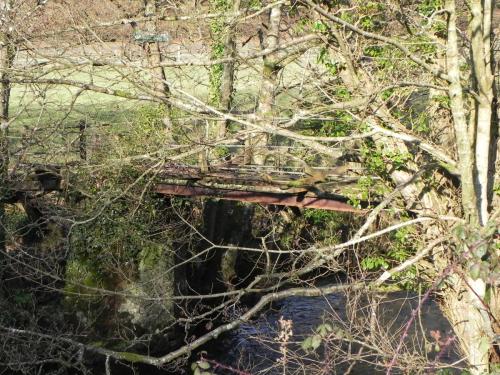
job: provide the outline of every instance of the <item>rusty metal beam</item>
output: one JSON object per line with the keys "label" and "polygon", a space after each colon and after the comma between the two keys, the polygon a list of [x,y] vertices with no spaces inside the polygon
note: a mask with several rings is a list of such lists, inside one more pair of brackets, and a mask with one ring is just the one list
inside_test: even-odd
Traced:
{"label": "rusty metal beam", "polygon": [[204,187],[188,186],[183,186],[168,184],[158,184],[156,187],[156,192],[167,195],[194,197],[205,197],[254,203],[301,207],[306,208],[312,208],[337,211],[342,212],[349,212],[361,214],[367,211],[357,209],[343,202],[334,199],[305,195],[286,193],[274,193],[256,192],[226,189],[216,189]]}

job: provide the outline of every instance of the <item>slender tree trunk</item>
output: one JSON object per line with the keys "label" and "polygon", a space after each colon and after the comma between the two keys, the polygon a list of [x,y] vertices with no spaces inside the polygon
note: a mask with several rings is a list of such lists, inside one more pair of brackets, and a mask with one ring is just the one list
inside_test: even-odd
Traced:
{"label": "slender tree trunk", "polygon": [[9,141],[8,143],[9,118],[9,110],[11,86],[9,79],[10,72],[15,56],[15,47],[12,43],[11,32],[11,26],[9,21],[11,8],[14,0],[0,1],[0,10],[3,21],[2,29],[0,31],[0,80],[0,100],[1,104],[0,113],[0,258],[5,249],[6,232],[5,231],[5,205],[3,201],[8,192]]}
{"label": "slender tree trunk", "polygon": [[[220,90],[220,109],[224,111],[230,111],[232,106],[234,87],[235,65],[234,59],[236,56],[235,25],[236,18],[234,18],[229,24],[226,32],[224,44],[224,57],[232,60],[225,63],[223,66],[222,80]],[[217,138],[225,138],[229,121],[227,120],[222,120],[219,125]],[[238,13],[240,8],[240,0],[233,0],[233,13]]]}
{"label": "slender tree trunk", "polygon": [[[262,82],[259,97],[259,103],[257,109],[257,120],[264,123],[273,120],[276,91],[278,84],[278,76],[282,68],[278,63],[277,54],[268,54],[263,59]],[[266,150],[269,139],[269,135],[264,133],[248,139],[245,157],[245,162],[261,165],[265,162]],[[269,15],[269,26],[265,42],[263,47],[272,49],[279,45],[280,36],[279,31],[282,13],[281,9],[283,5],[279,4],[272,8]]]}
{"label": "slender tree trunk", "polygon": [[[237,16],[228,19],[225,13],[231,11],[236,14],[240,8],[240,0],[210,0],[210,10],[214,12],[222,14],[220,17],[214,18],[211,22],[211,59],[230,58],[234,59],[236,52],[235,31]],[[210,79],[209,104],[223,112],[230,111],[232,104],[234,85],[235,64],[234,60],[221,64],[216,64],[211,67],[209,79]],[[206,141],[214,139],[221,139],[225,137],[229,120],[215,120],[208,124],[209,128],[204,136]],[[209,150],[207,149],[200,153],[199,158],[199,164],[202,169],[208,169]]]}
{"label": "slender tree trunk", "polygon": [[[152,68],[151,70],[153,83],[153,89],[156,95],[161,95],[167,98],[170,96],[170,90],[164,68],[160,65],[164,61],[159,41],[154,41],[145,43],[145,50],[148,60],[148,65]],[[156,4],[156,0],[145,0],[145,10],[144,15],[149,18],[145,25],[146,31],[148,35],[157,35],[158,33],[157,21],[155,18],[158,14],[158,9]],[[163,121],[167,134],[171,135],[172,128],[171,113],[171,105],[167,103],[165,105],[165,114]]]}
{"label": "slender tree trunk", "polygon": [[447,53],[446,57],[448,70],[448,74],[450,81],[448,92],[453,120],[457,149],[461,179],[461,183],[462,203],[466,219],[474,222],[478,222],[477,207],[477,198],[474,185],[474,157],[472,140],[470,138],[470,131],[468,127],[465,110],[466,106],[463,97],[463,88],[461,83],[460,70],[458,40],[456,18],[455,0],[447,0],[446,7],[449,16],[448,23],[448,34]]}
{"label": "slender tree trunk", "polygon": [[[227,20],[224,13],[232,9],[234,13],[238,12],[240,7],[240,0],[210,0],[210,10],[223,15],[211,21],[211,59],[219,59],[225,57],[234,58],[236,54],[235,31],[236,16],[231,19]],[[216,64],[211,67],[209,78],[210,83],[209,96],[209,104],[221,111],[226,112],[231,109],[234,86],[234,79],[235,65],[234,60],[221,64]],[[207,126],[204,134],[200,136],[200,142],[208,142],[211,140],[224,138],[227,130],[228,120],[214,120],[207,122]],[[208,147],[198,154],[198,162],[202,172],[208,171],[210,153]]]}
{"label": "slender tree trunk", "polygon": [[[477,96],[475,109],[470,115],[471,121],[468,129],[465,112],[465,106],[462,96],[463,88],[460,81],[459,54],[457,33],[455,0],[447,0],[446,7],[448,14],[448,34],[447,55],[448,75],[450,79],[449,91],[450,105],[453,117],[461,177],[462,195],[462,204],[469,226],[486,225],[488,218],[488,197],[491,132],[492,123],[493,81],[490,62],[490,42],[491,22],[486,20],[491,20],[491,2],[487,0],[483,3],[490,4],[484,8],[480,0],[471,1],[471,57]],[[448,288],[445,294],[445,310],[452,323],[461,343],[461,347],[468,359],[473,374],[489,373],[489,357],[493,336],[492,321],[485,304],[488,285],[480,278],[473,280],[465,271],[463,280],[459,280]],[[497,303],[495,298],[491,303]],[[489,306],[495,310],[496,306]],[[471,135],[476,137],[471,140]]]}
{"label": "slender tree trunk", "polygon": [[475,154],[476,164],[476,186],[480,224],[485,225],[488,220],[488,189],[490,185],[490,159],[492,156],[490,153],[493,107],[493,91],[494,79],[492,67],[491,34],[491,24],[493,4],[492,0],[475,0],[471,2],[471,12],[472,16],[471,25],[471,57],[475,81],[475,86],[477,95],[476,104],[476,150]]}
{"label": "slender tree trunk", "polygon": [[[456,275],[454,275],[443,293],[443,310],[451,324],[459,341],[461,350],[467,359],[470,367],[469,370],[472,375],[489,374],[489,362],[490,350],[492,347],[492,323],[484,306],[478,306],[479,300],[475,293],[485,293],[485,283],[480,279],[475,281],[468,279],[467,284]],[[492,299],[489,304],[491,311],[495,311],[495,305],[498,306],[498,300]]]}

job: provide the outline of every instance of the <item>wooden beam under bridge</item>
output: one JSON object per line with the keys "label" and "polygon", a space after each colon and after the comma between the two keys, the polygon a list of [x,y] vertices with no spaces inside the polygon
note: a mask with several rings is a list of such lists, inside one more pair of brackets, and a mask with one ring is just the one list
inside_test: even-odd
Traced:
{"label": "wooden beam under bridge", "polygon": [[344,202],[332,197],[322,197],[309,193],[305,194],[282,192],[269,192],[245,191],[234,189],[226,189],[205,187],[168,184],[158,184],[155,189],[158,193],[167,195],[191,197],[204,197],[255,203],[319,209],[362,214],[367,211],[355,208]]}

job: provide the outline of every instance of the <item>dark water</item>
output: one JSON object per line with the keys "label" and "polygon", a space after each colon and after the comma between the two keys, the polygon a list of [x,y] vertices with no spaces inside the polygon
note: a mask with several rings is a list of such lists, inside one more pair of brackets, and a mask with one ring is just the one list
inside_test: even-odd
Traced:
{"label": "dark water", "polygon": [[[303,357],[305,353],[300,347],[300,342],[313,333],[317,326],[325,322],[349,323],[345,307],[347,302],[346,296],[338,294],[332,294],[325,297],[292,297],[273,305],[271,309],[249,324],[244,324],[234,331],[227,334],[211,344],[207,351],[207,356],[220,364],[241,370],[241,374],[283,374],[282,366],[276,363],[281,356],[276,339],[279,335],[279,318],[292,321],[293,336],[290,340],[289,351]],[[393,336],[392,344],[396,346],[401,336],[402,328],[410,318],[412,309],[418,307],[419,297],[416,293],[394,292],[382,297],[378,310],[378,316],[383,328]],[[429,299],[422,304],[419,316],[415,321],[406,342],[412,350],[423,351],[423,335],[433,342],[430,334],[431,330],[439,333],[443,339],[452,336],[450,324],[443,316],[435,302]],[[319,373],[324,356],[324,348],[320,347],[316,354],[300,361],[290,361],[285,374],[308,374]],[[385,374],[384,368],[361,363],[352,368],[350,374]],[[451,363],[458,360],[454,347],[450,345],[446,350],[439,350],[440,362]],[[338,365],[323,374],[344,374],[347,368],[347,363],[340,358]],[[221,374],[237,373],[219,368],[214,373]],[[433,359],[435,353],[429,355],[429,364]],[[301,365],[305,364],[312,365],[307,368]],[[370,312],[368,304],[365,313]]]}

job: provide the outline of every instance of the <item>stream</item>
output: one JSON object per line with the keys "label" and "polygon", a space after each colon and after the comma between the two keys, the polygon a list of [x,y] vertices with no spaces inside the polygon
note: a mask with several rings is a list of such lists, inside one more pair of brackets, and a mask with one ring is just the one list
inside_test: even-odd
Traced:
{"label": "stream", "polygon": [[[289,350],[303,355],[304,351],[300,347],[300,342],[313,333],[314,329],[323,323],[337,321],[347,322],[345,305],[347,300],[343,294],[332,294],[325,297],[291,297],[274,304],[270,309],[253,322],[243,325],[213,342],[207,349],[207,358],[213,360],[212,365],[218,364],[240,370],[240,374],[284,374],[282,366],[276,361],[281,357],[277,340],[280,319],[291,320],[293,335],[290,340]],[[382,325],[389,333],[394,334],[393,345],[397,345],[401,336],[403,326],[407,323],[413,309],[418,306],[419,296],[413,292],[392,292],[383,296],[378,311],[383,320]],[[433,341],[430,334],[431,331],[439,332],[443,340],[453,335],[451,327],[439,309],[436,302],[430,299],[423,302],[419,316],[412,325],[406,344],[420,346],[423,340],[422,328],[428,340]],[[285,374],[303,374],[316,373],[312,368],[320,369],[324,356],[320,347],[316,356],[309,356],[310,360],[302,361],[316,367],[304,368],[301,363],[290,360]],[[364,363],[352,367],[350,374],[385,374],[385,369]],[[441,362],[452,363],[459,359],[454,346],[451,345],[439,353]],[[323,374],[344,374],[347,369],[347,364],[341,362]],[[218,374],[235,374],[235,371],[224,370],[221,366],[214,371]],[[432,359],[434,354],[429,355],[429,363]],[[430,369],[429,373],[436,372]]]}

